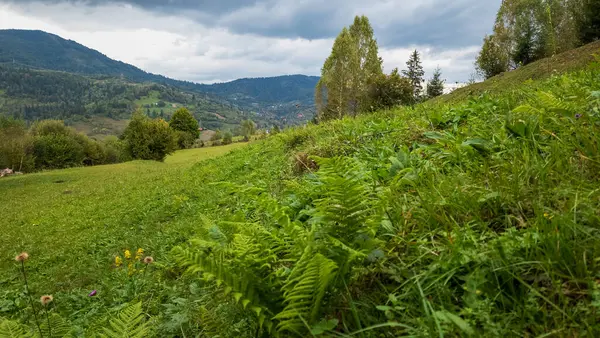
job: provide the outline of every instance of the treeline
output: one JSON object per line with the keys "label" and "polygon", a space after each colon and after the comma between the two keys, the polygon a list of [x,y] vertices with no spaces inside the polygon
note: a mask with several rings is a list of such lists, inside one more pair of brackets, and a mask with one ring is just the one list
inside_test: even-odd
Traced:
{"label": "treeline", "polygon": [[343,29],[334,42],[331,54],[326,60],[322,68],[321,78],[315,89],[316,117],[318,121],[330,120],[391,107],[398,105],[410,105],[425,99],[441,95],[444,88],[444,81],[441,77],[441,70],[437,68],[425,91],[423,87],[425,73],[423,69],[418,51],[414,51],[407,63],[407,68],[401,72],[396,68],[389,75],[383,73],[382,59],[378,54],[378,45],[368,18],[364,16],[356,16],[353,24]]}
{"label": "treeline", "polygon": [[600,0],[503,0],[497,15],[492,34],[485,37],[482,48],[476,62],[478,73],[485,78],[488,78],[533,62],[580,46],[594,41],[600,38]]}
{"label": "treeline", "polygon": [[56,120],[44,120],[33,123],[28,129],[24,121],[0,116],[0,168],[9,168],[17,171],[30,172],[48,169],[57,169],[78,166],[86,166],[122,162],[130,159],[126,152],[124,142],[114,137],[110,137],[102,142],[91,139],[70,127],[64,125],[64,121]]}
{"label": "treeline", "polygon": [[28,127],[25,121],[7,117],[0,117],[0,168],[9,168],[15,171],[30,172],[42,170],[116,163],[135,159],[163,161],[169,154],[178,149],[191,148],[199,135],[198,122],[187,109],[181,108],[175,112],[169,123],[162,119],[151,119],[138,110],[134,113],[130,122],[121,137],[109,136],[103,141],[94,140],[66,125],[60,120],[43,120],[35,122]]}

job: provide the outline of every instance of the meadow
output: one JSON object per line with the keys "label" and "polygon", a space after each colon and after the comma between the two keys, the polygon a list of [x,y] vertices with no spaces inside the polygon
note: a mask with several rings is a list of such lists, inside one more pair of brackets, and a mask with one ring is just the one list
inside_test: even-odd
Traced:
{"label": "meadow", "polygon": [[[600,258],[600,59],[566,75],[553,74],[543,80],[519,82],[500,92],[484,91],[459,100],[437,101],[293,129],[244,146],[239,144],[178,152],[164,163],[140,162],[46,172],[1,180],[1,274],[0,315],[25,322],[32,320],[15,257],[23,249],[32,256],[27,263],[32,294],[54,294],[54,312],[67,320],[79,336],[103,325],[105,316],[114,317],[127,303],[140,301],[148,325],[140,336],[177,337],[316,337],[483,336],[487,337],[600,336]],[[154,258],[155,265],[138,267],[139,260],[126,260],[125,249],[133,255],[139,247]],[[117,266],[116,256],[132,265]]]}

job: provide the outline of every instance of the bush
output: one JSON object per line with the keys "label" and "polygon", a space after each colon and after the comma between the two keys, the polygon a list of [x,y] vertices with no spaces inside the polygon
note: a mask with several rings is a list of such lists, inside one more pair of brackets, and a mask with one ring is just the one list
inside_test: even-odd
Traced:
{"label": "bush", "polygon": [[377,110],[390,108],[395,106],[413,104],[414,102],[413,88],[411,83],[407,78],[400,76],[397,69],[394,69],[390,75],[382,74],[376,78],[374,83],[371,85],[369,93],[370,110]]}
{"label": "bush", "polygon": [[233,136],[231,132],[227,131],[224,135],[222,143],[223,144],[225,145],[230,144],[233,142]]}
{"label": "bush", "polygon": [[24,122],[8,118],[0,117],[0,169],[6,168],[10,168],[17,171],[31,171],[34,169],[33,148],[33,139],[27,132]]}
{"label": "bush", "polygon": [[194,141],[199,137],[198,122],[190,112],[185,108],[179,108],[173,115],[169,123],[170,128],[177,132],[177,142],[180,149],[189,148],[193,145]]}
{"label": "bush", "polygon": [[139,110],[133,116],[131,121],[124,132],[124,137],[129,155],[134,159],[164,161],[165,157],[173,152],[177,146],[175,134],[166,121],[162,119],[152,120],[142,114]]}
{"label": "bush", "polygon": [[106,151],[106,163],[117,163],[129,161],[132,159],[127,150],[127,146],[124,140],[120,140],[115,136],[111,135],[105,138],[104,142],[104,146]]}
{"label": "bush", "polygon": [[36,169],[59,169],[82,165],[85,158],[84,148],[73,136],[58,133],[36,136],[33,143]]}

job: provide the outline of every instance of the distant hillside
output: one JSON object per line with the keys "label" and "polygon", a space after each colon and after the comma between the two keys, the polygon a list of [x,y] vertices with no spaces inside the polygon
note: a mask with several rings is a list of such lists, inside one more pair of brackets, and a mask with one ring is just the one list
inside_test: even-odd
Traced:
{"label": "distant hillside", "polygon": [[177,87],[149,82],[133,82],[113,76],[86,76],[64,72],[31,69],[0,64],[0,115],[12,116],[29,121],[44,119],[62,119],[68,124],[77,126],[91,136],[100,136],[110,134],[118,134],[124,125],[118,122],[129,118],[133,110],[140,107],[148,116],[168,119],[173,112],[180,107],[186,107],[192,111],[202,127],[210,129],[234,129],[245,118],[250,117],[262,127],[270,127],[275,122],[263,117],[242,112],[232,105],[211,95],[184,91]]}
{"label": "distant hillside", "polygon": [[275,118],[282,124],[304,122],[312,117],[314,110],[313,92],[318,78],[301,75],[293,75],[267,78],[245,79],[211,85],[206,85],[172,79],[159,75],[149,73],[129,64],[114,60],[95,50],[86,47],[74,41],[64,39],[56,35],[40,31],[18,30],[0,30],[0,64],[7,64],[87,75],[104,75],[116,77],[123,77],[134,82],[152,82],[175,87],[186,91],[200,93],[210,93],[224,98],[240,110],[257,113],[269,118]]}

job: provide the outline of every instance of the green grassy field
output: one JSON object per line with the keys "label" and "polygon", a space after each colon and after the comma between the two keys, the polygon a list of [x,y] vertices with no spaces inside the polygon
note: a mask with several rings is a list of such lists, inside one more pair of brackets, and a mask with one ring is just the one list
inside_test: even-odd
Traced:
{"label": "green grassy field", "polygon": [[168,157],[164,163],[145,161],[136,161],[113,165],[66,169],[0,179],[0,213],[1,217],[0,256],[0,284],[3,290],[19,282],[11,257],[21,251],[30,252],[36,272],[32,280],[37,290],[51,292],[81,288],[97,288],[101,279],[110,272],[112,257],[124,248],[143,248],[159,257],[170,245],[183,239],[192,232],[193,223],[185,223],[181,226],[167,226],[180,211],[190,205],[190,199],[204,198],[201,181],[189,174],[191,167],[203,165],[204,161],[244,146],[243,142],[225,146],[183,150]]}

